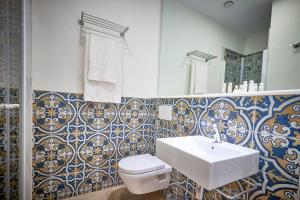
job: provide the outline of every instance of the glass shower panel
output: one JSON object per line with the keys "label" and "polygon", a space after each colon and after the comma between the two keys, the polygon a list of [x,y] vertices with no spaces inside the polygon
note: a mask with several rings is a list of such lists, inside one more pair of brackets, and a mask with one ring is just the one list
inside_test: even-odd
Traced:
{"label": "glass shower panel", "polygon": [[18,178],[20,177],[19,170],[19,148],[20,142],[19,138],[20,128],[19,102],[20,100],[19,96],[21,75],[22,57],[22,12],[21,5],[22,1],[18,0],[0,0],[0,199],[19,199],[19,183]]}

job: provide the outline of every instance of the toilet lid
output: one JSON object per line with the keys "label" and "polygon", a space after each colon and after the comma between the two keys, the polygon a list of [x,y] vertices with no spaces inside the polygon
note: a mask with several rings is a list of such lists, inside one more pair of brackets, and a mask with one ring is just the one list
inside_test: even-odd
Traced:
{"label": "toilet lid", "polygon": [[160,160],[156,157],[149,154],[144,154],[142,155],[132,156],[121,159],[118,164],[119,168],[120,171],[126,173],[134,175],[159,170],[164,168],[165,167],[165,163]]}

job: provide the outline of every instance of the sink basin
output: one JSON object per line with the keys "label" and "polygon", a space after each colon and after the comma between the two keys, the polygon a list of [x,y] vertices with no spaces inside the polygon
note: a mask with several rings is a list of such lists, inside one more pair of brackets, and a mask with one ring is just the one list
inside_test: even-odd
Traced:
{"label": "sink basin", "polygon": [[214,189],[227,184],[254,174],[258,172],[259,152],[256,150],[224,142],[220,143],[213,143],[213,139],[202,136],[189,136],[185,137],[178,137],[157,139],[156,150],[156,156],[203,187],[208,190]]}

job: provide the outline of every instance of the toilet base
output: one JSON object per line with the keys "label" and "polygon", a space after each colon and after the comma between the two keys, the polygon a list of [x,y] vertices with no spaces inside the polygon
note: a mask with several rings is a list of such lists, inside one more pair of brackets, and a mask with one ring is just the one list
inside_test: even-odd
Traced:
{"label": "toilet base", "polygon": [[130,192],[134,194],[143,194],[152,192],[163,189],[168,188],[170,183],[170,177],[172,169],[168,164],[165,168],[160,170],[136,175],[127,174],[119,171],[119,175],[123,181],[125,185]]}

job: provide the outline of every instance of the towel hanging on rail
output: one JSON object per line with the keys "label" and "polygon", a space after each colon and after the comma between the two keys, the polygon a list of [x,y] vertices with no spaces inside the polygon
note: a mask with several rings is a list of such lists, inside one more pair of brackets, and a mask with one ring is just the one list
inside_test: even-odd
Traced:
{"label": "towel hanging on rail", "polygon": [[207,89],[208,67],[208,63],[194,60],[193,62],[190,62],[191,71],[190,72],[190,89],[189,93],[192,94],[203,94],[207,93]]}
{"label": "towel hanging on rail", "polygon": [[[104,35],[89,31],[86,31],[85,35],[86,39],[85,46],[85,55],[84,78],[84,101],[102,102],[121,103],[122,84],[121,86],[122,70],[122,43]],[[104,44],[112,46],[105,46],[112,52],[103,54],[105,48]],[[99,42],[99,44],[92,44],[92,42]],[[91,38],[96,37],[96,40]],[[93,61],[90,63],[89,61]]]}
{"label": "towel hanging on rail", "polygon": [[90,34],[89,48],[88,65],[88,80],[93,81],[100,81],[112,83],[116,83],[116,62],[117,46],[116,41],[110,38],[106,37],[101,37],[98,35],[91,33]]}

